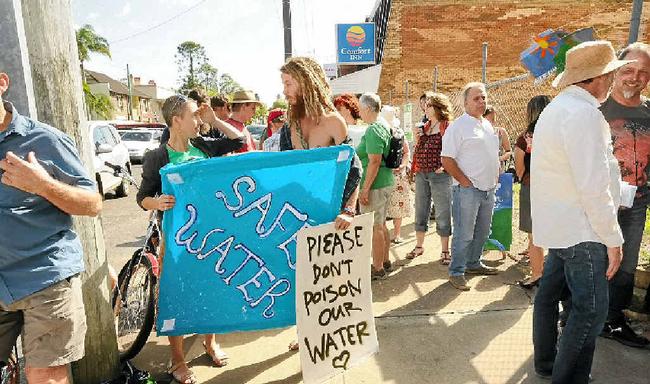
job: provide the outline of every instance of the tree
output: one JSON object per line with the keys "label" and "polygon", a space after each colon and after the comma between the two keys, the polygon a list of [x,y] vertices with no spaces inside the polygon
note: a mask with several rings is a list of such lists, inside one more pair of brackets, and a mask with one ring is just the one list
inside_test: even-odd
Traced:
{"label": "tree", "polygon": [[83,82],[83,88],[85,103],[91,113],[91,118],[95,119],[98,118],[105,120],[109,120],[113,118],[114,107],[109,96],[103,95],[102,94],[96,95],[92,94],[89,87],[87,83]]}
{"label": "tree", "polygon": [[205,50],[205,49],[201,44],[191,41],[186,41],[177,46],[177,52],[175,56],[178,67],[180,87],[181,93],[186,93],[195,88],[199,87],[201,78],[199,69],[205,64],[209,65]]}
{"label": "tree", "polygon": [[218,89],[218,70],[209,63],[205,62],[199,67],[198,74],[199,80],[201,84],[205,90],[208,94],[217,93]]}
{"label": "tree", "polygon": [[87,110],[89,116],[93,115],[108,119],[112,117],[113,113],[113,106],[108,96],[102,95],[93,95],[90,90],[86,82],[84,68],[84,62],[89,60],[91,53],[97,53],[111,58],[110,47],[108,41],[103,37],[97,34],[91,25],[86,24],[77,30],[75,35],[78,51],[78,56],[80,64],[84,99]]}
{"label": "tree", "polygon": [[231,94],[237,91],[243,90],[243,87],[237,82],[228,74],[224,72],[219,79],[218,86],[219,93],[227,94]]}
{"label": "tree", "polygon": [[288,109],[288,104],[286,100],[287,99],[283,99],[277,98],[273,103],[271,109],[275,109],[278,108],[286,110]]}
{"label": "tree", "polygon": [[257,108],[255,113],[253,117],[253,121],[259,121],[263,123],[264,125],[266,122],[266,118],[268,114],[268,108],[266,104],[262,103],[259,104]]}
{"label": "tree", "polygon": [[91,25],[86,24],[76,31],[76,39],[78,51],[78,55],[83,71],[83,63],[89,60],[90,56],[90,53],[97,53],[111,58],[110,47],[108,41],[103,37],[97,34]]}

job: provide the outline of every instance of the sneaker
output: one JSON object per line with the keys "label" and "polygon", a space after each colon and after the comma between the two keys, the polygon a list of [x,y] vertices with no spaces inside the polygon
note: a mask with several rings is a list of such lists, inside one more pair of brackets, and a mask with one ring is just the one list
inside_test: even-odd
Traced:
{"label": "sneaker", "polygon": [[600,335],[603,337],[613,339],[629,347],[642,348],[646,347],[650,342],[647,338],[636,334],[632,328],[628,324],[626,320],[621,322],[606,322],[603,330]]}
{"label": "sneaker", "polygon": [[392,272],[393,270],[392,262],[389,260],[384,262],[383,263],[383,267],[386,272]]}
{"label": "sneaker", "polygon": [[372,268],[371,276],[371,280],[383,280],[387,278],[388,276],[385,269],[383,268],[379,270],[374,270],[376,269]]}
{"label": "sneaker", "polygon": [[467,268],[465,271],[466,274],[477,275],[495,275],[499,273],[498,269],[489,267],[482,265],[478,266],[480,267],[474,268]]}
{"label": "sneaker", "polygon": [[449,281],[452,286],[457,289],[463,291],[469,291],[470,289],[464,276],[460,275],[462,276],[449,276]]}

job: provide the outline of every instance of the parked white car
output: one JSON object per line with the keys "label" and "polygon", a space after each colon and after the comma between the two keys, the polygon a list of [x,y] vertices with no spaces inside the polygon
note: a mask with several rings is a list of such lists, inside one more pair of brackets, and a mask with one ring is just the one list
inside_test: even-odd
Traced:
{"label": "parked white car", "polygon": [[131,130],[119,132],[123,143],[126,145],[131,162],[141,162],[144,156],[148,151],[156,149],[160,144],[160,138],[162,134],[162,130],[144,129],[138,129],[136,130]]}
{"label": "parked white car", "polygon": [[129,182],[120,177],[115,175],[115,170],[107,165],[108,164],[122,167],[131,173],[131,165],[128,150],[122,141],[115,127],[105,121],[88,121],[88,127],[89,133],[93,143],[95,153],[93,160],[99,192],[104,195],[108,192],[115,191],[116,195],[120,197],[127,196],[129,192]]}

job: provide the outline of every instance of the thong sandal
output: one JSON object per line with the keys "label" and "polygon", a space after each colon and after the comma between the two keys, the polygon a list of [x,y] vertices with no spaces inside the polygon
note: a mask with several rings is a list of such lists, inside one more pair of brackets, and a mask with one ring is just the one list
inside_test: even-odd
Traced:
{"label": "thong sandal", "polygon": [[451,259],[449,251],[442,251],[441,253],[441,257],[440,261],[442,265],[449,265],[451,261]]}
{"label": "thong sandal", "polygon": [[203,341],[203,346],[206,354],[211,358],[216,367],[223,367],[227,365],[228,363],[228,355],[222,351],[218,346],[218,350],[213,350],[211,354],[206,345]]}
{"label": "thong sandal", "polygon": [[[167,372],[172,376],[175,381],[181,384],[196,384],[198,381],[194,374],[185,364],[185,362],[180,362],[173,365],[169,368]],[[186,369],[182,370],[183,366]]]}
{"label": "thong sandal", "polygon": [[414,259],[414,258],[422,255],[423,253],[423,247],[421,246],[415,246],[413,250],[406,255],[406,259]]}

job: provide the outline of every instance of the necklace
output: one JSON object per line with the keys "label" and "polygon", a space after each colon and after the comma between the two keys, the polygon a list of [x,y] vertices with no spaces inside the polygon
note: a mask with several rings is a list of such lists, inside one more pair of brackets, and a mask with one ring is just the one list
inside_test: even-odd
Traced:
{"label": "necklace", "polygon": [[309,145],[308,144],[305,140],[301,129],[299,120],[297,120],[295,126],[296,130],[296,134],[298,137],[300,141],[301,145],[303,149],[309,149]]}

